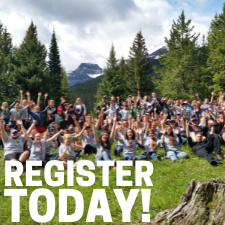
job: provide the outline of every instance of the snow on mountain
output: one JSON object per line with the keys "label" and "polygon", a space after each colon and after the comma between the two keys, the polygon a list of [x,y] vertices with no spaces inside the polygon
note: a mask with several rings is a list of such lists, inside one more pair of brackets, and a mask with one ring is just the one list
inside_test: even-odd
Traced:
{"label": "snow on mountain", "polygon": [[160,50],[161,51],[165,54],[167,53],[167,50],[165,46],[163,47],[159,49],[158,49],[147,56],[147,58],[152,59],[158,59],[159,57],[158,55]]}
{"label": "snow on mountain", "polygon": [[[77,69],[73,71],[72,70],[67,72],[68,84],[70,86],[80,83],[83,83],[90,80],[102,75],[103,73],[103,69],[99,67],[99,65],[92,62],[88,63],[81,63]],[[161,47],[163,48],[158,49],[147,56],[147,58],[150,60],[157,59],[160,57],[158,56],[160,49],[165,55],[167,52],[167,51],[166,47]],[[130,60],[125,60],[126,63],[130,62],[128,61]]]}
{"label": "snow on mountain", "polygon": [[103,74],[103,72],[102,68],[99,67],[98,64],[92,63],[81,63],[77,69],[73,71],[68,71],[67,73],[68,83],[69,81],[68,85],[71,86],[78,83],[82,83],[90,80],[99,76]]}

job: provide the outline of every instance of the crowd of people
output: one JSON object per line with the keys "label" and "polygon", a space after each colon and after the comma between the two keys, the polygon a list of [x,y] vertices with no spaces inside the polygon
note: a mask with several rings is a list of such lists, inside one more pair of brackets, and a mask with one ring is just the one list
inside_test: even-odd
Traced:
{"label": "crowd of people", "polygon": [[[122,101],[119,96],[112,96],[108,101],[104,95],[102,101],[96,105],[95,109],[98,116],[94,117],[87,114],[85,105],[79,97],[74,104],[68,103],[64,97],[60,97],[61,104],[56,106],[54,100],[48,100],[48,93],[44,94],[44,101],[45,109],[40,111],[41,93],[38,93],[37,103],[30,99],[30,93],[26,92],[27,99],[24,99],[23,92],[24,91],[20,90],[20,99],[18,99],[9,106],[7,102],[3,102],[0,110],[1,114],[0,120],[1,138],[1,144],[4,149],[4,160],[17,160],[25,165],[26,160],[41,160],[43,167],[47,161],[52,160],[60,159],[66,169],[68,160],[72,160],[75,168],[79,162],[78,158],[80,154],[84,154],[88,157],[91,153],[96,155],[96,165],[98,160],[113,160],[114,164],[113,169],[116,169],[116,159],[123,153],[123,160],[132,160],[134,166],[136,160],[155,160],[170,159],[174,162],[178,162],[183,158],[190,158],[186,152],[181,150],[181,145],[189,145],[193,151],[199,157],[205,158],[211,165],[216,166],[222,163],[224,157],[221,152],[221,146],[225,141],[225,129],[224,125],[225,121],[225,100],[222,92],[220,93],[219,100],[214,100],[215,93],[212,91],[211,100],[205,99],[203,103],[197,93],[195,101],[166,99],[165,97],[159,98],[153,92],[151,97],[147,96],[142,97],[139,90],[136,97],[130,95]],[[157,152],[159,148],[164,148],[165,152],[164,156],[159,156]],[[116,142],[112,150],[115,157],[112,158],[111,151],[114,142]],[[137,154],[137,148],[142,149],[141,154]],[[55,153],[51,153],[53,149]]]}

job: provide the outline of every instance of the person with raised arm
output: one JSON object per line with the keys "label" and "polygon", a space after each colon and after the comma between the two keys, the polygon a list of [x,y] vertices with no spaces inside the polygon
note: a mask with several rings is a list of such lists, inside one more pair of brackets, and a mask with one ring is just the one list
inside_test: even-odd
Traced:
{"label": "person with raised arm", "polygon": [[21,109],[20,106],[19,101],[17,101],[13,108],[10,111],[11,115],[10,117],[11,127],[14,128],[16,127],[16,120],[18,119],[22,119],[23,115],[23,112],[27,109],[28,105],[26,106]]}
{"label": "person with raised arm", "polygon": [[67,163],[69,160],[73,161],[74,165],[74,169],[77,165],[77,163],[80,162],[76,160],[76,157],[74,151],[75,149],[79,149],[81,150],[83,149],[82,146],[81,146],[74,144],[73,139],[73,137],[69,134],[64,134],[63,139],[63,143],[60,145],[59,150],[59,155],[65,168],[67,168]]}
{"label": "person with raised arm", "polygon": [[13,128],[10,132],[10,136],[9,134],[8,136],[5,130],[3,121],[3,117],[0,117],[0,124],[1,132],[1,136],[4,146],[4,159],[5,161],[9,161],[13,160],[16,161],[20,161],[21,163],[25,163],[25,162],[29,156],[29,151],[23,151],[24,144],[26,140],[24,136],[18,136],[18,131],[14,129]]}
{"label": "person with raised arm", "polygon": [[203,141],[203,137],[202,132],[197,131],[195,134],[196,141],[194,142],[190,136],[189,127],[189,123],[187,119],[186,124],[186,136],[187,134],[188,143],[191,148],[196,154],[199,157],[205,158],[211,165],[216,166],[219,164],[223,164],[218,160],[217,160],[210,154],[209,153],[213,147],[213,144],[214,140],[213,135],[215,131],[215,126],[212,126],[211,133],[211,134],[208,138]]}
{"label": "person with raised arm", "polygon": [[[97,151],[96,156],[96,164],[97,166],[97,161],[104,160],[112,160],[111,153],[111,147],[113,143],[112,137],[113,133],[111,131],[111,135],[108,134],[110,133],[106,131],[102,131],[98,137],[97,131],[94,125],[93,126],[94,140],[96,147]],[[116,119],[114,121],[113,127],[116,123]],[[93,124],[93,120],[91,116],[91,121]],[[117,117],[115,115],[112,119],[116,118]],[[113,167],[115,170],[115,165]]]}
{"label": "person with raised arm", "polygon": [[28,125],[28,123],[27,123],[26,123],[26,120],[26,119],[28,115],[29,117],[27,108],[28,102],[26,99],[23,99],[23,90],[20,90],[20,108],[23,109],[25,108],[25,110],[21,111],[20,118],[17,119],[21,119],[23,122],[24,127],[25,125],[25,123],[27,124],[26,125]]}
{"label": "person with raised arm", "polygon": [[98,104],[95,108],[95,110],[98,114],[99,113],[102,111],[103,108],[105,112],[106,108],[106,105],[107,101],[106,103],[106,98],[104,95],[102,98],[102,101],[99,103]]}
{"label": "person with raised arm", "polygon": [[10,112],[13,107],[14,107],[17,102],[18,104],[18,99],[14,102],[13,102],[9,107],[7,102],[3,102],[1,107],[0,110],[1,117],[3,117],[3,119],[4,125],[8,124],[11,125],[10,118],[10,116],[11,112]]}
{"label": "person with raised arm", "polygon": [[30,114],[33,120],[36,120],[37,122],[35,126],[36,131],[39,133],[44,133],[46,130],[43,125],[44,125],[43,119],[43,115],[45,114],[49,107],[48,105],[43,111],[40,111],[40,107],[38,105],[34,107],[35,111],[36,112],[32,112],[30,107],[31,107],[32,102],[29,102],[29,107],[27,108],[28,110],[28,114]]}
{"label": "person with raised arm", "polygon": [[56,108],[54,100],[49,100],[48,102],[47,97],[48,97],[48,93],[45,93],[44,96],[44,104],[46,108],[48,106],[49,107],[47,111],[47,114],[48,116],[46,120],[47,120],[48,125],[55,121],[55,115],[57,112],[57,108]]}
{"label": "person with raised arm", "polygon": [[[42,139],[41,141],[41,133],[36,133],[34,136],[34,140],[31,139],[26,131],[23,126],[22,120],[17,120],[17,124],[21,126],[22,131],[23,131],[25,139],[27,140],[29,149],[30,149],[30,156],[29,160],[41,160],[42,162],[42,166],[46,165],[45,164],[46,148],[47,147],[48,147],[51,142],[63,131],[61,130],[50,138],[46,140]],[[31,126],[31,129],[34,128],[35,124],[34,122]]]}
{"label": "person with raised arm", "polygon": [[[115,124],[113,127],[112,133],[113,131],[113,140],[115,140],[120,141],[123,145],[123,152],[124,150],[123,159],[126,160],[133,160],[133,165],[135,164],[135,160],[139,160],[138,159],[136,156],[137,144],[143,145],[143,143],[142,132],[138,133],[138,138],[136,138],[135,131],[129,127],[126,131],[123,137],[118,137],[116,130],[115,132],[116,126]],[[131,121],[131,117],[130,116],[128,120],[129,122]],[[114,123],[116,119],[114,118]]]}

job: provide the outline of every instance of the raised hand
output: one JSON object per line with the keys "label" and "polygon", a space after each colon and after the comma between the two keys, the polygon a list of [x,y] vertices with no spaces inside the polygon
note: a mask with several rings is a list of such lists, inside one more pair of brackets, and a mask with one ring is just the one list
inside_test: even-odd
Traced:
{"label": "raised hand", "polygon": [[62,95],[60,99],[62,104],[63,103],[65,102],[65,99]]}
{"label": "raised hand", "polygon": [[46,99],[48,95],[48,93],[45,93],[44,96]]}
{"label": "raised hand", "polygon": [[113,114],[113,121],[116,122],[117,120],[117,115],[115,114]]}
{"label": "raised hand", "polygon": [[38,96],[41,96],[43,94],[40,92],[39,91]]}
{"label": "raised hand", "polygon": [[33,124],[36,124],[38,122],[35,120],[33,120]]}
{"label": "raised hand", "polygon": [[74,114],[72,114],[72,119],[75,120],[76,120],[76,115]]}
{"label": "raised hand", "polygon": [[47,113],[50,114],[51,114],[51,109],[47,109]]}
{"label": "raised hand", "polygon": [[215,96],[215,93],[214,92],[210,93],[213,95],[211,96]]}
{"label": "raised hand", "polygon": [[19,94],[23,94],[23,90],[18,91],[21,93]]}
{"label": "raised hand", "polygon": [[23,125],[23,124],[22,120],[16,120],[16,124],[19,125]]}
{"label": "raised hand", "polygon": [[140,114],[138,111],[136,114],[139,118]]}
{"label": "raised hand", "polygon": [[174,130],[175,134],[179,134],[179,130],[177,129]]}
{"label": "raised hand", "polygon": [[195,93],[195,96],[198,97],[199,96],[198,93]]}
{"label": "raised hand", "polygon": [[1,115],[0,118],[1,123],[4,119]]}
{"label": "raised hand", "polygon": [[30,92],[28,90],[26,93],[27,96],[30,96]]}

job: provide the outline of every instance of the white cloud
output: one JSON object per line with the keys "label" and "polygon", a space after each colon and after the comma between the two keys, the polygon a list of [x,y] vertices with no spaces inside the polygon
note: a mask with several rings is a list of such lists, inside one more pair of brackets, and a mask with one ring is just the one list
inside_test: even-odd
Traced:
{"label": "white cloud", "polygon": [[[51,34],[54,26],[60,50],[62,63],[65,67],[67,71],[76,69],[81,62],[93,62],[98,63],[101,67],[105,67],[107,59],[112,43],[114,44],[118,59],[123,55],[126,59],[129,53],[129,49],[137,32],[141,29],[150,53],[165,44],[164,37],[168,37],[172,22],[177,19],[181,12],[181,5],[185,7],[188,11],[186,18],[192,18],[196,33],[197,32],[207,33],[212,17],[200,14],[191,9],[188,0],[184,2],[179,0],[180,4],[176,7],[169,2],[165,0],[94,0],[75,1],[69,0],[61,1],[57,0],[39,1],[20,0],[19,4],[15,4],[14,0],[4,0],[0,2],[0,11],[1,15],[0,19],[7,27],[9,32],[13,34],[13,41],[17,46],[21,42],[32,19],[37,26],[39,38],[44,45],[48,48],[51,38]],[[207,0],[196,0],[201,4]]]}

